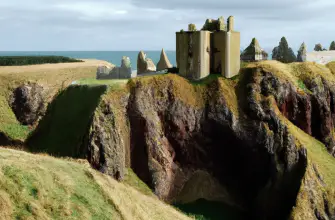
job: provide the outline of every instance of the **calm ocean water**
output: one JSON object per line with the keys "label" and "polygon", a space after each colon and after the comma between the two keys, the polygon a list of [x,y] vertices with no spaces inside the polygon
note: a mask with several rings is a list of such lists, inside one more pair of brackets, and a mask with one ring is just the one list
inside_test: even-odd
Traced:
{"label": "calm ocean water", "polygon": [[[130,58],[133,70],[137,70],[137,58],[139,51],[12,51],[10,52],[0,51],[0,56],[35,56],[48,55],[63,56],[80,59],[95,59],[104,60],[112,63],[120,67],[121,63],[122,56],[127,56]],[[160,51],[145,51],[148,58],[152,59],[156,66],[160,58]],[[176,66],[176,55],[175,51],[165,51],[172,65]]]}

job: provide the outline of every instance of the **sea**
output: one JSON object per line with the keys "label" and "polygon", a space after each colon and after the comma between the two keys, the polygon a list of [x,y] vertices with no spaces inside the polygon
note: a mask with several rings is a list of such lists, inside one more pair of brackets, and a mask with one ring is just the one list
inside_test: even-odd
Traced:
{"label": "sea", "polygon": [[[56,56],[64,56],[79,59],[93,59],[104,60],[109,62],[120,67],[121,63],[122,56],[126,56],[130,58],[131,62],[132,70],[137,70],[137,58],[139,51],[0,51],[0,56],[45,56],[49,55]],[[152,59],[156,66],[160,58],[161,51],[145,51],[147,58]],[[176,66],[176,51],[165,51],[168,58],[173,66]]]}

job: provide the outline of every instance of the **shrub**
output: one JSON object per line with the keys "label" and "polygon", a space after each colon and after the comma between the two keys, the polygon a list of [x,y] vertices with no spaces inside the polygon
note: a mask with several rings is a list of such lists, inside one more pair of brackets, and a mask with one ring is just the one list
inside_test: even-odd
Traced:
{"label": "shrub", "polygon": [[272,52],[272,58],[273,60],[277,60],[284,63],[288,63],[295,62],[297,59],[292,49],[288,45],[288,43],[285,37],[282,37],[280,42],[279,45],[280,46],[275,47]]}
{"label": "shrub", "polygon": [[322,45],[320,44],[316,44],[314,48],[314,51],[322,51],[323,49]]}
{"label": "shrub", "polygon": [[335,50],[335,41],[332,41],[330,46],[329,50]]}
{"label": "shrub", "polygon": [[61,56],[1,56],[0,59],[0,66],[12,66],[31,65],[39,64],[56,63],[61,63],[80,62],[84,62],[81,60],[79,60],[67,57]]}
{"label": "shrub", "polygon": [[175,67],[171,67],[173,68],[168,68],[167,71],[167,73],[179,73],[179,68]]}

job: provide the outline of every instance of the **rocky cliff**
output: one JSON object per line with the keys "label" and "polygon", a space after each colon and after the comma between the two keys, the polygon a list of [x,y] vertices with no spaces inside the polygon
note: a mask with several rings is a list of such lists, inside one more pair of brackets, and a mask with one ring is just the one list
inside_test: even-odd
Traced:
{"label": "rocky cliff", "polygon": [[[329,68],[309,63],[282,64],[274,61],[249,64],[237,79],[230,80],[214,75],[202,81],[194,83],[173,74],[145,77],[130,80],[126,88],[110,89],[103,95],[96,109],[91,113],[88,131],[82,132],[80,141],[81,151],[78,155],[85,155],[93,167],[120,180],[124,178],[127,167],[131,167],[134,171],[154,192],[159,198],[170,203],[179,202],[190,202],[202,198],[215,201],[220,201],[245,211],[254,219],[335,219],[335,172],[334,145],[335,101],[334,92],[335,78]],[[39,134],[33,134],[31,140],[38,139]]]}

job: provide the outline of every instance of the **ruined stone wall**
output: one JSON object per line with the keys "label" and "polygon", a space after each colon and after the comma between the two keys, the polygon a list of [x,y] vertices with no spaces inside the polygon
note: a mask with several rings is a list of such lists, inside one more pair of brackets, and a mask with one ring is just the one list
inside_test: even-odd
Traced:
{"label": "ruined stone wall", "polygon": [[212,73],[222,73],[222,70],[223,72],[225,66],[225,62],[226,38],[226,32],[215,32],[211,34],[213,35],[212,55],[213,63],[211,74]]}
{"label": "ruined stone wall", "polygon": [[229,66],[230,64],[229,72],[225,72],[224,75],[225,77],[230,78],[238,74],[240,69],[240,32],[230,31],[230,44],[229,46],[230,50],[228,54],[229,54]]}
{"label": "ruined stone wall", "polygon": [[210,31],[198,31],[196,32],[180,32],[176,33],[176,37],[177,67],[178,65],[180,75],[181,75],[187,78],[195,79],[195,80],[203,78],[209,75],[210,71],[210,51],[211,47],[210,40]]}
{"label": "ruined stone wall", "polygon": [[211,49],[210,38],[210,34],[212,34],[208,31],[201,31],[199,34],[199,45],[200,43],[199,48],[200,48],[199,53],[200,57],[197,65],[198,65],[199,70],[194,73],[196,73],[195,78],[198,79],[204,78],[210,74],[210,60],[211,58],[210,53]]}

